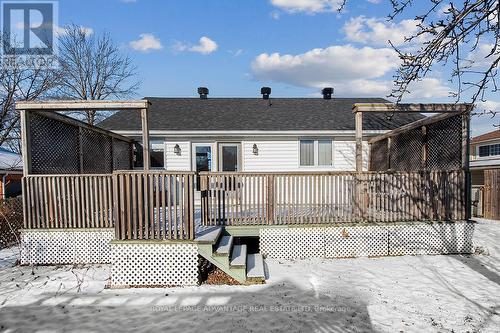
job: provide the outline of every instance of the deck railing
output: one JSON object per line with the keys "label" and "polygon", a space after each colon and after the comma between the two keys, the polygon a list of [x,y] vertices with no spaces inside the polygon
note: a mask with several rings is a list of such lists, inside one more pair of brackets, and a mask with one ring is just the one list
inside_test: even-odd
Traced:
{"label": "deck railing", "polygon": [[113,174],[113,183],[115,223],[115,238],[122,240],[181,240],[194,238],[194,188],[193,184],[195,173],[191,172],[137,171],[118,171]]}
{"label": "deck railing", "polygon": [[221,173],[216,172],[202,173],[200,177],[201,187],[202,225],[246,225],[283,224],[319,224],[335,222],[365,221],[370,222],[389,222],[423,220],[461,220],[466,218],[465,191],[465,172],[461,170],[448,171],[418,172],[378,172],[350,173],[341,172],[317,173]]}
{"label": "deck railing", "polygon": [[[362,172],[287,173],[283,172],[265,173],[204,172],[199,175],[201,202],[201,224],[206,225],[262,225],[323,224],[339,222],[386,222],[436,220],[462,220],[467,218],[466,195],[466,172],[462,170],[414,172]],[[42,175],[28,176],[23,179],[25,228],[91,228],[114,227],[117,240],[189,240],[194,238],[195,228],[194,206],[195,200],[195,172],[137,171],[118,171],[110,175]]]}
{"label": "deck railing", "polygon": [[112,188],[112,175],[32,175],[23,177],[24,227],[28,229],[53,228],[98,228],[113,227],[112,208],[113,201]]}

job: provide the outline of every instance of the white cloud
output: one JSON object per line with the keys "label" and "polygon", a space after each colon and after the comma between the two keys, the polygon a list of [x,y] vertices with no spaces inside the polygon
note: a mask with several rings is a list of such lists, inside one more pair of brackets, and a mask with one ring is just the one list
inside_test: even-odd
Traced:
{"label": "white cloud", "polygon": [[[55,34],[59,36],[62,36],[67,34],[67,31],[65,27],[63,27],[55,26]],[[87,36],[93,34],[93,29],[88,27],[81,26],[79,27]]]}
{"label": "white cloud", "polygon": [[352,89],[355,95],[364,94],[364,95],[379,94],[387,90],[387,84],[374,80],[383,76],[397,67],[399,60],[396,53],[391,48],[381,48],[377,49],[369,47],[357,48],[351,45],[333,46],[323,49],[319,48],[297,55],[281,55],[277,53],[270,54],[264,53],[256,57],[251,65],[254,76],[258,79],[282,82],[298,86],[315,87],[334,86],[339,93],[350,94]]}
{"label": "white cloud", "polygon": [[150,33],[145,33],[138,35],[141,37],[137,40],[131,41],[129,44],[133,49],[142,52],[147,52],[151,50],[158,50],[163,48],[161,41],[152,34]]}
{"label": "white cloud", "polygon": [[174,43],[173,48],[176,51],[180,52],[184,51],[188,51],[200,53],[205,55],[214,52],[218,49],[218,47],[217,43],[208,37],[204,36],[199,39],[199,44],[193,46],[189,46],[188,44],[181,42],[178,41]]}
{"label": "white cloud", "polygon": [[405,37],[408,37],[418,32],[417,21],[409,19],[400,21],[399,23],[389,22],[385,19],[379,18],[368,18],[364,16],[359,16],[350,19],[343,27],[343,30],[346,35],[346,39],[353,42],[375,45],[388,45],[389,40],[395,45],[402,45],[405,41]]}
{"label": "white cloud", "polygon": [[239,49],[235,50],[228,50],[228,54],[229,53],[235,57],[239,57],[242,53],[243,55],[244,50],[242,49]]}
{"label": "white cloud", "polygon": [[369,2],[373,4],[377,4],[381,3],[381,0],[366,0]]}
{"label": "white cloud", "polygon": [[[467,59],[471,63],[464,63],[464,65],[470,65],[475,68],[485,68],[491,66],[493,60],[497,58],[500,54],[500,47],[494,50],[495,44],[480,43],[482,44],[478,44],[474,52],[470,53]],[[494,51],[492,54],[492,49]]]}
{"label": "white cloud", "polygon": [[271,0],[271,4],[276,7],[290,13],[304,12],[310,14],[321,12],[333,12],[337,11],[343,0]]}
{"label": "white cloud", "polygon": [[[398,66],[400,62],[396,52],[390,48],[377,48],[367,47],[357,48],[351,45],[337,45],[322,49],[314,49],[298,55],[282,55],[278,53],[269,54],[265,53],[261,54],[255,58],[251,65],[254,77],[259,80],[281,82],[297,86],[317,88],[332,86],[340,96],[386,96],[391,92],[393,83],[388,77]],[[425,78],[420,81],[413,83],[409,88],[411,93],[405,98],[410,99],[420,99],[443,98],[448,97],[450,89],[438,78]]]}
{"label": "white cloud", "polygon": [[405,96],[405,100],[432,99],[442,98],[446,98],[450,96],[451,88],[444,84],[441,79],[432,77],[426,77],[420,80],[412,82],[408,87],[409,93]]}
{"label": "white cloud", "polygon": [[487,100],[478,102],[471,118],[471,124],[472,136],[476,136],[490,131],[497,130],[500,125],[500,101]]}

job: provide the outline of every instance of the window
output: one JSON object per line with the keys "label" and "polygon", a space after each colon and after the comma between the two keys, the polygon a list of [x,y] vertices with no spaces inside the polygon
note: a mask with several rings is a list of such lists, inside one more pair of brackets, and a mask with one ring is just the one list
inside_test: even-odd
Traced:
{"label": "window", "polygon": [[500,155],[500,144],[494,144],[492,145],[488,145],[480,146],[479,149],[479,156],[482,157],[493,156]]}
{"label": "window", "polygon": [[332,164],[332,141],[330,140],[322,140],[318,141],[318,165],[323,166],[331,166]]}
{"label": "window", "polygon": [[314,164],[314,141],[312,140],[301,140],[300,143],[300,165],[303,166],[313,166]]}
{"label": "window", "polygon": [[151,144],[150,157],[150,164],[151,168],[164,168],[164,143],[162,142],[152,142]]}
{"label": "window", "polygon": [[300,166],[332,166],[332,140],[300,140]]}

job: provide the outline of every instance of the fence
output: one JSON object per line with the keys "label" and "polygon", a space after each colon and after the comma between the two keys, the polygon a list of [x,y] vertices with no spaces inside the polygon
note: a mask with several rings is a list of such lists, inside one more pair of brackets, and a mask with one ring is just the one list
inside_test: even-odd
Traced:
{"label": "fence", "polygon": [[488,170],[484,170],[484,218],[491,219],[500,220],[500,169],[490,169]]}
{"label": "fence", "polygon": [[369,172],[359,174],[353,173],[202,173],[200,177],[201,187],[202,225],[212,225],[317,224],[336,222],[388,222],[426,220],[465,220],[465,173],[460,170],[450,171],[377,173]]}
{"label": "fence", "polygon": [[114,209],[115,215],[115,238],[122,240],[142,239],[157,240],[178,240],[194,238],[194,172],[140,172],[116,172],[113,176]]}
{"label": "fence", "polygon": [[456,170],[462,168],[468,159],[468,114],[443,114],[418,121],[402,127],[383,135],[370,139],[370,154],[369,171],[411,171],[428,170],[432,171],[445,170]]}
{"label": "fence", "polygon": [[112,213],[113,201],[111,175],[35,175],[23,177],[24,221],[24,228],[28,229],[41,228],[104,228],[113,227],[113,220]]}
{"label": "fence", "polygon": [[132,144],[133,140],[65,116],[57,113],[46,111],[33,111],[26,115],[27,129],[27,141],[26,146],[28,150],[26,155],[29,174],[108,174],[115,170],[128,170],[132,168],[133,149]]}

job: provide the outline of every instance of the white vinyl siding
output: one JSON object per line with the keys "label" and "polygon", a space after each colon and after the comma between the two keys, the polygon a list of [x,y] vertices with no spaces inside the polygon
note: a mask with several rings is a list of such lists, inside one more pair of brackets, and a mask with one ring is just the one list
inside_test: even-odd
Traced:
{"label": "white vinyl siding", "polygon": [[[165,168],[170,171],[191,171],[191,155],[190,142],[186,141],[173,141],[171,142],[165,142],[165,146],[166,164]],[[177,143],[181,150],[180,156],[174,153],[174,148]]]}
{"label": "white vinyl siding", "polygon": [[[297,171],[355,171],[355,141],[338,141],[334,138],[332,144],[332,163],[329,165],[319,165],[304,167],[300,166],[300,142],[299,138],[268,140],[263,141],[247,139],[242,142],[243,171],[251,172],[282,171],[286,172]],[[367,170],[368,152],[368,146],[367,142],[363,142],[363,168]],[[253,154],[252,149],[254,142],[258,148],[258,155]],[[323,158],[327,159],[327,155]]]}
{"label": "white vinyl siding", "polygon": [[[283,140],[251,140],[242,142],[243,171],[287,171],[298,170],[299,156],[299,148],[297,139],[285,139]],[[258,150],[258,155],[253,155],[253,146],[254,142],[257,146]]]}
{"label": "white vinyl siding", "polygon": [[[316,143],[316,160],[314,166],[300,166],[300,137],[285,137],[283,138],[258,138],[232,139],[231,142],[241,142],[242,171],[251,172],[277,172],[282,171],[286,172],[303,171],[355,171],[355,141],[341,138],[334,138],[331,142],[331,163],[327,163],[328,159],[328,139],[318,139]],[[176,139],[170,138],[165,143],[165,153],[166,157],[165,168],[170,171],[192,171],[192,154],[191,141],[184,139]],[[209,142],[213,140],[211,144],[213,148],[213,170],[217,170],[217,144],[213,141],[222,142],[230,142],[221,138],[195,138],[192,142]],[[368,152],[368,143],[363,141],[363,168],[367,170]],[[178,143],[181,150],[180,156],[174,153],[174,145]],[[253,154],[253,144],[257,144],[258,155]],[[324,162],[329,165],[319,165]]]}
{"label": "white vinyl siding", "polygon": [[[355,156],[356,146],[355,141],[341,141],[333,140],[333,170],[340,171],[354,171],[356,167]],[[367,170],[368,166],[368,143],[365,141],[363,141],[363,170]]]}

